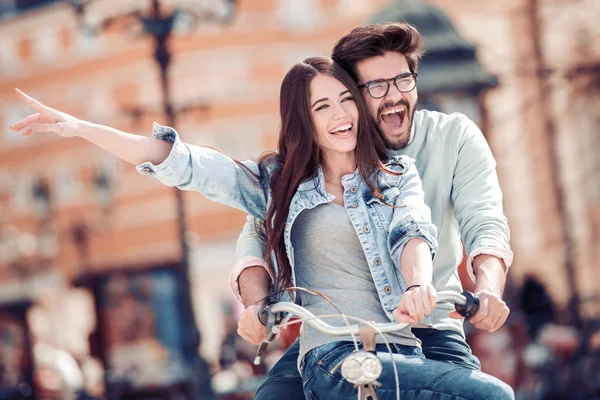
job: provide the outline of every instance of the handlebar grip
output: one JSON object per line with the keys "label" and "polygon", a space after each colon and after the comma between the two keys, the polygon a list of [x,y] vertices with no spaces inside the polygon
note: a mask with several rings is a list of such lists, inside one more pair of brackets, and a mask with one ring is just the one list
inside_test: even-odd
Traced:
{"label": "handlebar grip", "polygon": [[462,305],[456,304],[455,307],[456,311],[462,316],[466,318],[469,318],[473,316],[477,313],[479,309],[480,303],[479,297],[475,294],[471,292],[466,291],[461,294],[466,297],[466,304]]}

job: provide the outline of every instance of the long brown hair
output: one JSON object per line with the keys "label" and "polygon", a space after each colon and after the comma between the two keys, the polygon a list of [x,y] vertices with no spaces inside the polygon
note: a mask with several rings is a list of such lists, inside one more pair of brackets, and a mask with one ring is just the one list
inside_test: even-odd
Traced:
{"label": "long brown hair", "polygon": [[327,57],[311,57],[293,66],[283,80],[280,91],[280,109],[281,125],[277,152],[269,152],[261,156],[259,164],[263,171],[269,170],[269,185],[272,196],[265,223],[267,235],[267,245],[265,257],[271,265],[270,253],[274,252],[276,262],[278,266],[275,285],[276,290],[284,289],[290,286],[292,272],[285,245],[284,232],[291,202],[301,183],[316,178],[321,160],[321,156],[310,112],[310,82],[319,74],[328,75],[340,81],[351,93],[358,108],[356,160],[360,175],[376,197],[381,195],[375,181],[375,170],[383,170],[389,172],[383,165],[383,161],[387,159],[386,149],[383,141],[369,117],[366,104],[355,82],[340,66]]}

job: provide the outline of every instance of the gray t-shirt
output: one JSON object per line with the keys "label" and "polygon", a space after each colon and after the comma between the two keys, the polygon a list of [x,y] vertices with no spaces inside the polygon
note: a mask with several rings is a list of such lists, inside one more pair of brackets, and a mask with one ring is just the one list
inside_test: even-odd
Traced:
{"label": "gray t-shirt", "polygon": [[[291,240],[294,245],[296,282],[298,286],[315,290],[326,295],[348,316],[357,317],[373,322],[390,322],[381,305],[367,262],[357,235],[344,207],[334,203],[327,203],[301,212],[293,224]],[[303,323],[300,339],[300,361],[308,351],[321,345],[336,341],[352,341],[351,336],[331,336],[323,334]],[[322,297],[300,292],[303,306],[317,316],[321,315],[338,314],[334,307]],[[403,345],[420,346],[420,342],[411,332],[410,327],[397,332],[385,334],[389,342]],[[324,321],[335,326],[346,326],[341,317]],[[384,343],[383,338],[377,334],[377,343]]]}

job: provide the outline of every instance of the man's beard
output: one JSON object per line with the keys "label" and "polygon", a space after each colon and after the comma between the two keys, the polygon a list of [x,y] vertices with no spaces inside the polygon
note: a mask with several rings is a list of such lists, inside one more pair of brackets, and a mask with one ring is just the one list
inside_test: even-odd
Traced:
{"label": "man's beard", "polygon": [[[412,126],[416,109],[416,103],[412,109],[406,100],[403,99],[393,105],[388,104],[383,106],[378,112],[379,118],[379,122],[377,125],[378,130],[381,136],[386,147],[391,150],[397,151],[402,149],[406,147],[409,143],[411,139],[412,130]],[[386,109],[395,107],[401,105],[405,106],[407,111],[405,118],[408,118],[408,129],[405,134],[400,137],[390,141],[383,131],[381,124],[385,124],[381,117],[381,113]]]}

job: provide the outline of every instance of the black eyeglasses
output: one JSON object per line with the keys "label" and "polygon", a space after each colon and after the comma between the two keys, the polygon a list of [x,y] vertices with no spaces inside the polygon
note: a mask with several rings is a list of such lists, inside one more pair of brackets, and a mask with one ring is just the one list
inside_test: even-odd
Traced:
{"label": "black eyeglasses", "polygon": [[376,99],[383,98],[388,94],[390,87],[390,82],[393,81],[397,89],[403,93],[412,91],[416,86],[417,77],[418,73],[404,73],[393,78],[373,80],[359,86],[359,88],[366,88],[370,96]]}

